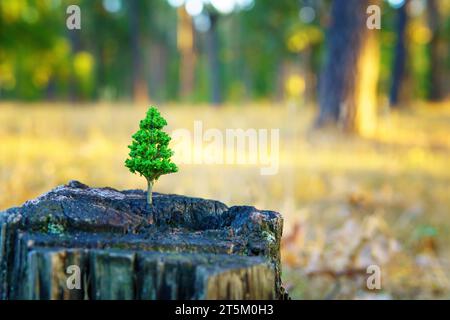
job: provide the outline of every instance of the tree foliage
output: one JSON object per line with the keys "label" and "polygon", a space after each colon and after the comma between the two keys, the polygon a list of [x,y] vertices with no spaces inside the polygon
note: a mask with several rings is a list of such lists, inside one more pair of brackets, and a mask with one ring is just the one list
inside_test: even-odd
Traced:
{"label": "tree foliage", "polygon": [[153,183],[162,175],[177,172],[178,169],[175,163],[171,162],[171,157],[174,153],[168,146],[171,139],[167,132],[162,131],[163,127],[167,125],[167,121],[161,116],[157,108],[152,106],[147,112],[145,118],[140,121],[140,129],[132,136],[133,140],[129,148],[130,150],[129,157],[125,162],[125,166],[133,173],[138,173],[146,178],[149,183]]}

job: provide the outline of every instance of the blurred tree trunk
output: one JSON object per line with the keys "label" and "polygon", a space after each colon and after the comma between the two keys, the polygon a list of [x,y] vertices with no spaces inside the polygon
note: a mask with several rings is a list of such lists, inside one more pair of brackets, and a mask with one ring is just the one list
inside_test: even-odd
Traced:
{"label": "blurred tree trunk", "polygon": [[[93,52],[95,57],[96,65],[96,71],[95,75],[96,87],[94,95],[95,99],[103,98],[102,92],[107,85],[106,71],[105,60],[105,52],[104,41],[98,39],[91,35],[90,34],[90,39],[92,42]],[[92,23],[95,29],[95,32],[102,35],[105,31],[102,25],[102,12],[98,6],[95,6],[91,14]]]}
{"label": "blurred tree trunk", "polygon": [[50,101],[54,101],[56,97],[56,85],[54,76],[51,76],[48,82],[45,93],[46,100]]}
{"label": "blurred tree trunk", "polygon": [[150,90],[152,93],[152,99],[158,102],[167,99],[167,80],[168,60],[169,50],[166,44],[159,41],[152,41],[149,52],[151,72],[149,76],[150,80]]}
{"label": "blurred tree trunk", "polygon": [[368,6],[378,2],[366,0],[333,0],[331,14],[331,22],[327,34],[326,44],[327,48],[327,58],[321,75],[319,93],[319,113],[316,123],[318,127],[324,126],[329,124],[338,125],[346,131],[369,135],[374,129],[376,117],[376,96],[379,62],[379,51],[376,30],[369,30],[366,26],[367,15],[366,11]]}
{"label": "blurred tree trunk", "polygon": [[389,98],[391,107],[398,107],[400,96],[403,90],[405,77],[405,65],[407,57],[406,44],[406,28],[408,20],[407,7],[409,0],[407,0],[401,7],[397,9],[396,33],[397,35],[393,66],[392,67],[392,81],[390,90],[390,94]]}
{"label": "blurred tree trunk", "polygon": [[222,101],[222,97],[220,75],[219,50],[219,46],[217,24],[219,18],[219,14],[211,13],[210,16],[210,20],[211,22],[210,27],[206,34],[206,48],[209,67],[209,81],[211,96],[211,104],[218,106]]}
{"label": "blurred tree trunk", "polygon": [[129,16],[130,28],[129,28],[131,44],[132,72],[131,71],[133,98],[134,102],[139,103],[146,103],[149,99],[147,85],[145,78],[144,66],[141,49],[141,39],[139,22],[140,20],[140,10],[139,6],[140,2],[137,0],[128,0],[129,8]]}
{"label": "blurred tree trunk", "polygon": [[275,89],[275,94],[274,98],[276,103],[281,103],[285,98],[285,86],[286,78],[287,71],[286,73],[288,63],[287,59],[282,59],[278,58],[280,59],[273,59],[276,61],[275,66],[276,70]]}
{"label": "blurred tree trunk", "polygon": [[313,60],[312,58],[314,49],[311,45],[302,52],[301,57],[302,72],[304,76],[305,84],[303,103],[312,102],[316,100],[315,95],[317,91],[316,88],[316,81],[314,75],[313,64]]}
{"label": "blurred tree trunk", "polygon": [[194,40],[194,31],[191,17],[187,13],[184,6],[180,6],[178,9],[178,17],[177,40],[178,49],[181,55],[180,68],[180,95],[182,99],[189,98],[192,94],[194,89],[195,71],[195,63]]}
{"label": "blurred tree trunk", "polygon": [[[69,80],[69,99],[71,102],[75,102],[79,100],[80,100],[80,95],[77,78],[76,77],[75,70],[72,69]],[[72,59],[74,59],[77,54],[77,53],[81,51],[81,47],[80,30],[70,30],[68,31],[69,35],[69,39],[71,46]]]}
{"label": "blurred tree trunk", "polygon": [[440,34],[440,17],[438,5],[438,1],[434,0],[428,0],[428,16],[429,26],[432,32],[432,37],[429,46],[429,59],[430,63],[429,80],[430,85],[429,98],[432,101],[440,101],[445,97],[443,79],[444,75],[443,71],[445,67],[446,46],[448,46],[442,38]]}

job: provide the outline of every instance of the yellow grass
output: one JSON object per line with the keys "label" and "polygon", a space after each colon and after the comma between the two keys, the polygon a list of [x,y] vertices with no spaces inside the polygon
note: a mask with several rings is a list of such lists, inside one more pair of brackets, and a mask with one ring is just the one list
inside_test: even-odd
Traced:
{"label": "yellow grass", "polygon": [[[446,104],[416,106],[400,113],[386,114],[379,118],[376,135],[371,139],[344,136],[332,131],[320,132],[310,131],[314,110],[307,108],[294,109],[279,105],[249,105],[216,109],[206,106],[163,105],[159,108],[170,124],[168,131],[180,128],[192,129],[195,120],[203,121],[204,130],[211,128],[257,128],[280,128],[280,166],[278,175],[260,176],[259,165],[180,165],[179,173],[162,177],[155,187],[155,191],[218,199],[229,205],[244,204],[280,211],[285,218],[285,236],[283,242],[284,281],[294,298],[411,298],[450,297],[450,251],[449,247],[450,211],[450,107]],[[110,186],[120,189],[145,187],[144,179],[131,174],[123,165],[131,135],[136,129],[146,109],[123,105],[88,105],[82,106],[2,103],[0,107],[0,210],[17,205],[71,179],[76,179],[93,186]],[[380,264],[382,272],[382,290],[369,291],[365,287],[366,275],[349,271],[364,268],[369,264]],[[344,270],[351,275],[339,276]]]}

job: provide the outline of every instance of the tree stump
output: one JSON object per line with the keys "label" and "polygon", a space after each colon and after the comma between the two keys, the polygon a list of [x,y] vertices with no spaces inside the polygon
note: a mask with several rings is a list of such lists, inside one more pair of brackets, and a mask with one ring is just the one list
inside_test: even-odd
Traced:
{"label": "tree stump", "polygon": [[[33,200],[28,201],[22,206],[0,212],[0,299],[279,299],[287,296],[281,286],[280,269],[280,243],[283,221],[279,212],[263,211],[247,206],[228,207],[221,202],[175,195],[153,194],[153,216],[149,213],[145,192],[141,190],[118,191],[111,188],[91,188],[77,181],[71,181],[66,185],[60,186]],[[69,289],[68,280],[71,275],[70,266],[78,268],[80,277],[80,287]]]}

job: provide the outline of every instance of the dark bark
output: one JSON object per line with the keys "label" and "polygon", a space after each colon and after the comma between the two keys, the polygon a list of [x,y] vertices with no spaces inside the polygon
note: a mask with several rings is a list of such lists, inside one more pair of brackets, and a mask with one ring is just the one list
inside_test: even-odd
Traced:
{"label": "dark bark", "polygon": [[358,69],[358,59],[361,54],[366,36],[369,30],[366,26],[366,21],[367,17],[366,10],[369,4],[369,0],[334,0],[331,9],[331,21],[327,33],[326,40],[327,54],[325,64],[322,71],[319,88],[319,115],[316,124],[319,126],[341,122],[341,126],[350,131],[354,129],[354,122],[357,105],[355,97],[356,85]]}
{"label": "dark bark", "polygon": [[[120,191],[110,188],[91,188],[77,181],[71,181],[66,185],[57,187],[36,199],[27,202],[21,207],[0,211],[0,300],[7,299],[269,299],[286,297],[281,286],[280,246],[283,223],[281,215],[276,212],[256,209],[248,206],[237,206],[229,207],[217,201],[173,195],[153,194],[154,223],[150,223],[147,213],[146,192],[139,190]],[[79,266],[82,278],[82,289],[70,290],[66,284],[68,276],[66,270],[69,265]]]}
{"label": "dark bark", "polygon": [[210,98],[213,105],[219,105],[222,101],[222,92],[220,72],[219,53],[219,43],[217,25],[219,15],[215,13],[210,13],[211,26],[206,35],[206,45],[209,68],[210,80],[210,90],[211,94]]}
{"label": "dark bark", "polygon": [[407,5],[408,1],[404,1],[406,2],[397,10],[397,15],[396,30],[397,36],[396,43],[394,60],[392,70],[392,81],[390,91],[390,103],[391,107],[398,107],[403,81],[405,77],[405,65],[407,56],[406,45],[406,36],[405,32],[408,19],[407,10]]}

